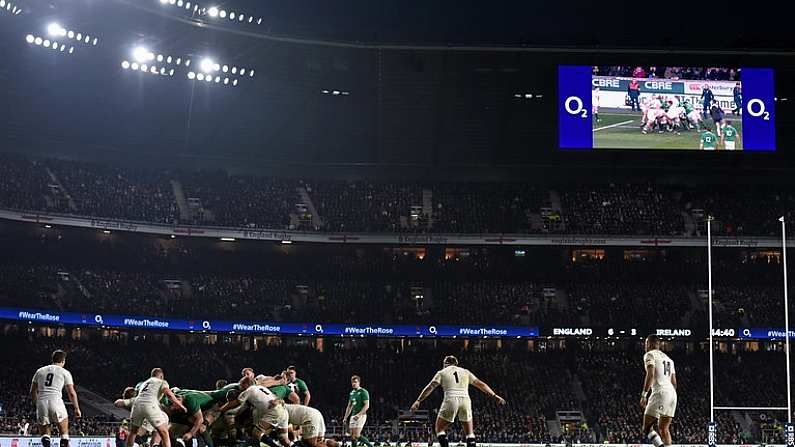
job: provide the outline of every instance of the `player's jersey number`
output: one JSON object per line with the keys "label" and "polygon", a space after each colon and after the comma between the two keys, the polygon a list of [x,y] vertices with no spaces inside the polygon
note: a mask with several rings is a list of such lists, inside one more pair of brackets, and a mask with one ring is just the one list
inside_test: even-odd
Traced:
{"label": "player's jersey number", "polygon": [[53,373],[48,373],[45,378],[45,382],[44,385],[48,387],[51,386],[53,381],[54,375]]}

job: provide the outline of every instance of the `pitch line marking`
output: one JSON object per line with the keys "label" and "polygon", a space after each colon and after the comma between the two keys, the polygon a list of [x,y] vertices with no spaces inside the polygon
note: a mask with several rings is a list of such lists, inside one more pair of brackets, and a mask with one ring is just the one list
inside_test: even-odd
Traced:
{"label": "pitch line marking", "polygon": [[628,120],[626,121],[625,121],[609,125],[593,129],[593,132],[595,132],[603,130],[617,127],[632,123],[636,120]]}

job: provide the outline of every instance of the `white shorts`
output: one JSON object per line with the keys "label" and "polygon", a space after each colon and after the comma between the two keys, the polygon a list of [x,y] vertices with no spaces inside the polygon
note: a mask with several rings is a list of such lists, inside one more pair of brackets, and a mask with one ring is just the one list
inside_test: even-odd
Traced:
{"label": "white shorts", "polygon": [[38,399],[36,405],[37,424],[41,425],[49,425],[52,423],[59,423],[68,418],[68,414],[62,398]]}
{"label": "white shorts", "polygon": [[701,115],[696,111],[694,110],[688,114],[687,115],[687,116],[691,122],[696,123],[700,122],[701,120]]}
{"label": "white shorts", "polygon": [[265,410],[261,410],[257,408],[254,408],[253,413],[254,423],[260,428],[266,429],[271,427],[275,427],[281,429],[287,429],[289,416],[287,411],[283,405],[278,405]]}
{"label": "white shorts", "polygon": [[146,422],[149,422],[155,428],[168,423],[169,420],[167,415],[161,409],[159,405],[148,404],[136,405],[133,406],[130,417],[132,425],[139,427],[143,427]]}
{"label": "white shorts", "polygon": [[728,150],[735,150],[736,141],[725,141],[725,149]]}
{"label": "white shorts", "polygon": [[355,416],[355,415],[350,417],[349,425],[349,429],[362,429],[365,425],[367,419],[367,415],[359,416]]}
{"label": "white shorts", "polygon": [[658,419],[663,416],[674,418],[677,404],[677,394],[675,389],[663,389],[658,391],[654,391],[649,398],[646,406],[645,415],[651,416]]}
{"label": "white shorts", "polygon": [[667,113],[667,117],[671,120],[679,119],[684,109],[679,107],[671,107]]}
{"label": "white shorts", "polygon": [[313,412],[313,415],[309,421],[301,425],[301,439],[310,439],[319,437],[322,438],[325,436],[326,428],[324,420],[321,413],[317,412],[315,415]]}
{"label": "white shorts", "polygon": [[446,421],[451,423],[456,421],[456,419],[463,422],[469,422],[472,418],[471,398],[467,397],[444,397],[438,413],[438,417]]}

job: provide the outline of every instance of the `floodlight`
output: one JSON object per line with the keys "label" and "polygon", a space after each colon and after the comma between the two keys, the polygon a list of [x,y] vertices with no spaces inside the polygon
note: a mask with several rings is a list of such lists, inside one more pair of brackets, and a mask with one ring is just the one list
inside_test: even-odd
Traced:
{"label": "floodlight", "polygon": [[125,70],[130,68],[130,63],[126,60],[121,63],[122,68],[125,69]]}
{"label": "floodlight", "polygon": [[32,35],[28,34],[26,37],[26,41],[29,43],[34,43],[35,39],[36,38]]}
{"label": "floodlight", "polygon": [[210,9],[209,7],[208,14],[212,17],[217,17],[219,13],[219,11],[217,7],[211,7]]}
{"label": "floodlight", "polygon": [[196,76],[194,72],[193,73],[192,71],[187,74],[187,77],[191,80],[195,79]]}
{"label": "floodlight", "polygon": [[209,58],[205,58],[201,61],[200,66],[201,70],[205,72],[206,73],[208,73],[214,70],[216,65],[214,61],[213,61]]}

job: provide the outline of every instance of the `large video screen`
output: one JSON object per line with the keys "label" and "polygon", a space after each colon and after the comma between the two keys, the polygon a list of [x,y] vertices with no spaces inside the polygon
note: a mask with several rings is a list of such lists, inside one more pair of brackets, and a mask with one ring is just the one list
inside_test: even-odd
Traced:
{"label": "large video screen", "polygon": [[706,150],[711,151],[775,151],[775,123],[774,78],[773,70],[764,68],[723,67],[560,66],[558,91],[559,109],[559,142],[562,149]]}

